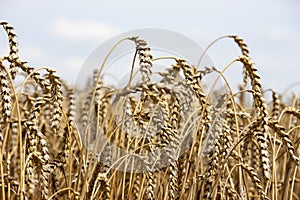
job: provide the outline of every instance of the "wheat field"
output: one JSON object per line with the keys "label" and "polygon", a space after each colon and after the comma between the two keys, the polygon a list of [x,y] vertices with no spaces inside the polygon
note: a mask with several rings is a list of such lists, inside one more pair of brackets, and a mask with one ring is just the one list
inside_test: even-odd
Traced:
{"label": "wheat field", "polygon": [[[44,199],[78,199],[82,200],[97,199],[145,199],[149,200],[160,199],[172,200],[179,199],[189,200],[200,199],[273,199],[300,199],[299,145],[300,139],[300,99],[296,94],[287,101],[283,101],[284,96],[271,89],[263,88],[258,70],[250,57],[248,48],[243,39],[235,35],[229,35],[221,39],[231,39],[242,52],[227,66],[221,71],[213,65],[201,70],[179,57],[154,57],[146,41],[136,36],[125,38],[136,46],[135,58],[138,70],[134,72],[132,65],[124,66],[132,69],[128,84],[118,88],[106,83],[103,79],[102,69],[95,70],[92,80],[86,86],[86,92],[80,96],[76,92],[76,88],[67,84],[51,68],[33,68],[18,56],[19,49],[16,35],[12,26],[5,22],[0,22],[7,34],[10,53],[0,58],[0,126],[0,199]],[[202,80],[211,73],[215,73],[226,82],[227,89],[219,89],[220,98],[216,101],[214,94],[206,92]],[[223,73],[234,63],[239,63],[242,81],[237,92],[232,90]],[[153,64],[165,59],[173,63],[166,69],[153,73]],[[271,94],[272,98],[268,102],[264,96]],[[129,158],[128,154],[137,156]]]}

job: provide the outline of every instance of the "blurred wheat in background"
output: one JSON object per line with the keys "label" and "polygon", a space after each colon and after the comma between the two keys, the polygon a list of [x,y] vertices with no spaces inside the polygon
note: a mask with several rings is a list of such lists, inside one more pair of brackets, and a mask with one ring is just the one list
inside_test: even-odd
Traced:
{"label": "blurred wheat in background", "polygon": [[[0,58],[0,113],[0,162],[1,186],[0,199],[152,199],[300,199],[299,144],[299,133],[300,103],[297,95],[285,102],[282,95],[270,89],[265,90],[260,82],[259,72],[249,56],[249,51],[243,39],[235,35],[221,37],[233,40],[241,50],[241,54],[221,71],[212,66],[200,70],[180,57],[154,57],[146,41],[136,36],[123,39],[134,42],[136,49],[134,57],[138,62],[138,71],[133,73],[134,66],[124,66],[132,69],[129,82],[121,88],[114,87],[103,80],[101,68],[94,72],[94,76],[90,84],[86,86],[86,93],[79,97],[73,88],[59,78],[51,68],[33,68],[18,56],[18,43],[12,26],[5,22],[0,22],[7,34],[9,43],[9,54]],[[227,82],[222,73],[234,63],[240,63],[243,79],[238,91],[233,91],[228,83],[217,103],[212,93],[207,93],[203,86],[203,78],[209,74],[215,73]],[[153,64],[167,58],[173,63],[166,69],[155,74],[158,78],[153,79]],[[148,155],[148,160],[140,156],[130,158],[130,163],[124,159],[122,152],[130,152],[136,155]],[[272,99],[269,103],[265,98],[266,93],[272,93]],[[141,77],[134,81],[137,72]],[[139,161],[140,165],[129,165]]]}

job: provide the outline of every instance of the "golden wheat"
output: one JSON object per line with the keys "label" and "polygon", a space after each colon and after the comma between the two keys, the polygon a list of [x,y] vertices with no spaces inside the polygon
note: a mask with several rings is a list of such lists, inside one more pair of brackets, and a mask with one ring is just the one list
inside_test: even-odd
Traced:
{"label": "golden wheat", "polygon": [[[235,35],[225,36],[220,38],[232,38],[241,50],[241,55],[230,63],[241,62],[243,69],[242,73],[243,82],[236,93],[229,87],[223,90],[216,103],[214,94],[205,92],[204,77],[214,72],[227,82],[224,72],[230,65],[219,71],[216,66],[208,66],[201,70],[179,57],[154,57],[147,42],[136,35],[122,40],[131,40],[135,45],[135,52],[133,60],[138,59],[137,66],[135,62],[131,63],[131,73],[128,83],[120,88],[107,84],[103,78],[102,68],[94,71],[92,83],[87,86],[87,92],[79,95],[50,68],[33,68],[18,56],[19,49],[13,27],[5,22],[0,22],[7,34],[9,47],[9,54],[0,58],[0,165],[0,199],[82,199],[152,199],[296,199],[300,199],[299,147],[300,139],[299,134],[300,120],[299,99],[296,95],[290,102],[282,103],[282,95],[270,89],[264,91],[260,81],[260,76],[250,57],[248,46],[243,39]],[[164,70],[154,72],[154,62],[159,62],[164,59],[169,59],[175,63]],[[272,91],[272,100],[268,103],[264,96],[266,91]],[[127,161],[124,152],[138,156],[128,158],[133,164]],[[252,99],[246,99],[248,93],[252,95]],[[137,73],[142,77],[136,81]],[[136,67],[140,70],[133,73]]]}

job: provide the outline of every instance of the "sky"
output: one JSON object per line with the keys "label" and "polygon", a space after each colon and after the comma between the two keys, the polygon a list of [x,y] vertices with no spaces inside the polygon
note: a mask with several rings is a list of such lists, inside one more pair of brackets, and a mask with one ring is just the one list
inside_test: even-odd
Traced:
{"label": "sky", "polygon": [[[265,89],[271,88],[283,92],[291,85],[299,82],[300,34],[300,0],[264,0],[240,1],[236,0],[184,1],[160,1],[116,0],[106,1],[102,0],[94,1],[64,1],[58,0],[46,1],[28,0],[24,1],[16,0],[0,0],[0,21],[6,21],[15,27],[15,32],[17,33],[21,59],[36,67],[49,67],[55,69],[60,76],[71,84],[75,84],[79,76],[79,72],[88,56],[100,45],[114,36],[129,31],[145,28],[157,28],[175,31],[186,36],[197,43],[203,49],[215,39],[223,35],[236,34],[243,38],[248,45],[251,57],[258,69],[261,76],[262,83]],[[208,54],[215,66],[220,69],[241,54],[231,39],[225,39],[220,41],[208,50]],[[241,68],[235,66],[230,69],[226,75],[233,85],[242,81]],[[7,54],[7,39],[4,31],[0,29],[0,56]]]}

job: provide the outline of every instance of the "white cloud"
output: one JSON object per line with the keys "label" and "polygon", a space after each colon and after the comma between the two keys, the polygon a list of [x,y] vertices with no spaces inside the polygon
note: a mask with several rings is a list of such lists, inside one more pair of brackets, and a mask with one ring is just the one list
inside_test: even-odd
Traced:
{"label": "white cloud", "polygon": [[269,36],[270,37],[275,40],[288,40],[294,38],[294,34],[292,30],[284,29],[285,28],[281,28],[275,27],[277,28],[271,28],[271,29],[267,31]]}
{"label": "white cloud", "polygon": [[50,33],[64,40],[74,43],[74,42],[78,43],[92,41],[97,41],[101,40],[102,41],[109,38],[119,32],[120,32],[118,29],[108,24],[104,23],[100,21],[86,20],[74,20],[66,19],[62,18],[64,19],[59,19],[55,21],[55,22],[51,24],[49,29]]}
{"label": "white cloud", "polygon": [[291,42],[299,41],[299,30],[297,30],[293,27],[279,27],[269,26],[271,27],[266,27],[264,31],[257,32],[257,31],[251,34],[259,38],[264,39],[276,41]]}
{"label": "white cloud", "polygon": [[32,45],[28,45],[26,46],[20,47],[20,49],[19,54],[22,60],[26,60],[34,62],[39,62],[43,61],[47,57],[45,51],[41,47]]}
{"label": "white cloud", "polygon": [[60,77],[65,80],[70,84],[74,83],[77,80],[79,72],[85,60],[86,59],[82,57],[78,57],[74,56],[75,57],[70,57],[66,58],[58,65],[57,69],[58,73],[62,76]]}

